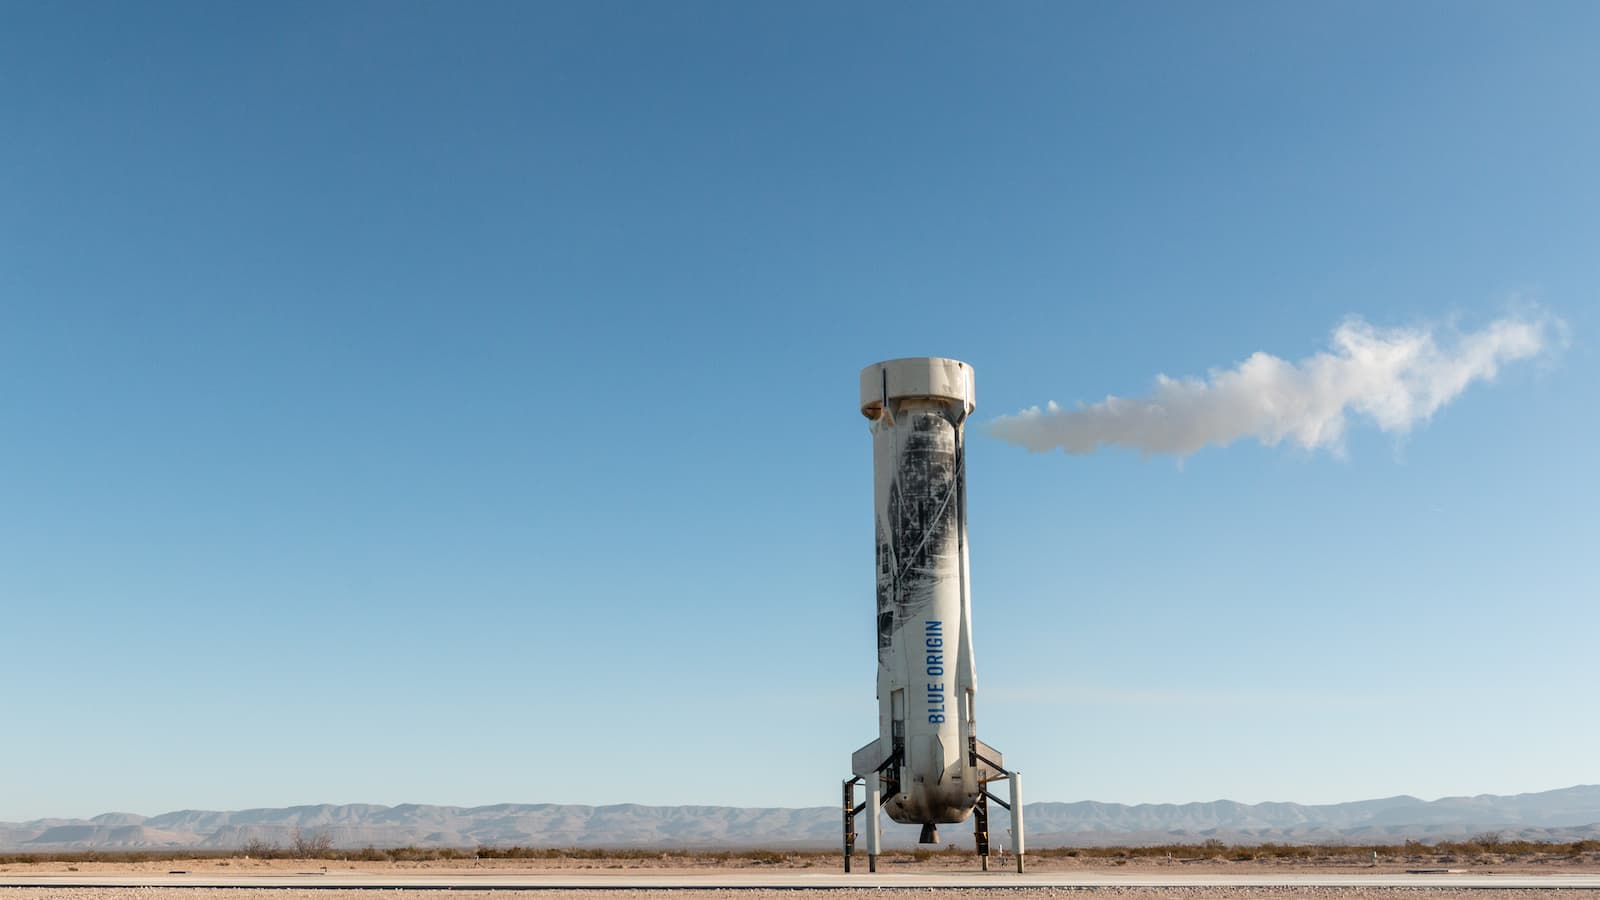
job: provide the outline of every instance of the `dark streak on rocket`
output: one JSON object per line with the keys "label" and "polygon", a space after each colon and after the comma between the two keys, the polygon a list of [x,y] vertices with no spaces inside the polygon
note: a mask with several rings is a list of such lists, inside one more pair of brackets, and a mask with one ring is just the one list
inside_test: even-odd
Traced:
{"label": "dark streak on rocket", "polygon": [[880,654],[890,645],[893,633],[923,612],[931,599],[930,590],[942,570],[949,571],[948,555],[960,552],[953,539],[960,511],[952,495],[958,479],[955,425],[938,409],[913,409],[901,414],[909,426],[887,505],[890,534],[884,535],[882,522],[878,529],[878,625]]}

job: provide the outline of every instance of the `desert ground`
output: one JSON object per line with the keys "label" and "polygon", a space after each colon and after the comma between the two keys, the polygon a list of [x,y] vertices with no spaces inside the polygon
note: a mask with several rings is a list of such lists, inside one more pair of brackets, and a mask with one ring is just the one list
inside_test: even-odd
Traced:
{"label": "desert ground", "polygon": [[[1004,890],[917,888],[871,888],[836,890],[773,889],[559,890],[561,900],[796,900],[796,893],[822,895],[833,900],[996,900],[997,893],[1005,900],[1060,898],[1067,900],[1308,900],[1527,900],[1548,895],[1563,900],[1593,900],[1600,897],[1600,890],[1556,888],[1546,890],[1523,888],[1366,887],[1360,886],[1323,887],[1290,885],[1277,887],[1121,886],[1025,888]],[[0,888],[0,898],[7,900],[153,900],[160,897],[181,900],[372,900],[373,890],[275,888],[66,887]],[[388,900],[438,900],[441,890],[383,889],[380,895]],[[527,900],[528,890],[472,890],[474,900]]]}
{"label": "desert ground", "polygon": [[[758,853],[747,856],[661,854],[652,856],[397,860],[255,858],[232,856],[175,857],[134,860],[61,860],[13,861],[0,863],[0,883],[19,876],[80,874],[85,876],[190,874],[195,875],[283,875],[306,873],[547,875],[553,873],[619,874],[634,872],[657,874],[720,872],[754,873],[792,871],[831,872],[842,870],[839,853]],[[1370,858],[1334,852],[1312,860],[1277,857],[1242,860],[1213,857],[1205,858],[1070,856],[1050,851],[1027,856],[1027,872],[1103,873],[1109,875],[1201,874],[1262,875],[1296,873],[1363,875],[1399,875],[1415,869],[1457,869],[1470,874],[1600,874],[1600,853],[1573,855],[1483,854],[1468,858],[1453,855],[1381,858],[1375,866]],[[880,873],[978,872],[978,858],[969,852],[889,853],[879,858]],[[990,856],[991,871],[1010,871],[1015,857]],[[859,851],[853,859],[854,872],[865,875],[868,859]]]}
{"label": "desert ground", "polygon": [[[1425,860],[1360,861],[1335,855],[1317,861],[1137,858],[1123,860],[1045,855],[1029,861],[1029,876],[1108,881],[1094,886],[1027,884],[993,859],[983,887],[936,882],[979,871],[971,854],[885,855],[876,876],[867,874],[864,856],[855,862],[860,888],[843,883],[837,856],[806,854],[736,857],[586,858],[387,861],[208,858],[120,861],[10,861],[0,867],[0,900],[150,900],[163,897],[200,900],[369,900],[371,889],[340,889],[336,884],[358,882],[382,885],[382,896],[396,900],[434,900],[445,886],[488,900],[525,898],[530,887],[558,890],[564,900],[763,900],[804,893],[825,894],[831,900],[927,900],[930,896],[963,900],[1059,897],[1134,900],[1290,900],[1296,898],[1355,900],[1511,900],[1551,894],[1574,900],[1600,900],[1600,861],[1586,857]],[[327,886],[244,887],[255,879],[326,881]],[[1230,879],[1257,883],[1220,886],[1182,883]],[[1408,875],[1408,870],[1449,868],[1445,875]],[[221,880],[240,887],[182,887],[182,883],[208,884]],[[1531,884],[1528,876],[1553,876],[1547,884]],[[1295,884],[1305,879],[1335,880],[1337,884]],[[1470,887],[1448,885],[1450,877],[1472,882]],[[1517,885],[1496,887],[1495,876]],[[696,883],[709,879],[721,880],[715,887]],[[1166,880],[1167,884],[1118,884]],[[1394,885],[1414,877],[1417,885]],[[515,882],[515,889],[499,889],[507,881]]]}

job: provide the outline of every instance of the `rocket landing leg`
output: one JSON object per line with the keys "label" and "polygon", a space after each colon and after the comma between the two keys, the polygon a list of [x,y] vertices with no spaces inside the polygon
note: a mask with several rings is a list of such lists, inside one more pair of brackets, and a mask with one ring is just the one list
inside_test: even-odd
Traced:
{"label": "rocket landing leg", "polygon": [[[876,777],[865,779],[861,775],[843,782],[843,866],[846,873],[850,872],[857,833],[854,829],[855,816],[864,812],[868,815],[866,837],[869,871],[875,873],[878,857],[881,852],[881,828],[880,823],[881,801],[881,788]],[[854,801],[855,784],[867,781],[866,788],[867,798],[858,806]]]}
{"label": "rocket landing leg", "polygon": [[857,835],[854,829],[854,817],[860,808],[855,806],[854,801],[855,785],[862,780],[859,776],[843,782],[843,864],[844,872],[849,873],[851,869],[852,859]]}
{"label": "rocket landing leg", "polygon": [[974,809],[974,833],[976,849],[980,858],[982,870],[988,871],[988,866],[990,850],[988,826],[988,799],[986,793],[980,793]]}
{"label": "rocket landing leg", "polygon": [[[1006,769],[999,760],[1004,757],[973,737],[969,746],[973,768],[984,766],[987,770],[980,777],[981,791],[974,809],[975,838],[983,870],[988,871],[989,840],[988,829],[988,805],[991,801],[1011,813],[1011,831],[1013,848],[1016,854],[1018,873],[1024,872],[1025,839],[1021,790],[1021,773]],[[1009,803],[989,792],[987,785],[1001,779],[1009,782]]]}
{"label": "rocket landing leg", "polygon": [[1009,782],[1009,802],[1002,800],[985,789],[982,794],[975,809],[984,824],[983,834],[978,843],[980,856],[983,856],[983,869],[987,872],[987,804],[991,801],[1010,812],[1012,821],[1011,835],[1017,860],[1017,872],[1024,873],[1025,836],[1019,772],[1006,772],[1006,778]]}
{"label": "rocket landing leg", "polygon": [[1017,871],[1021,874],[1024,870],[1024,860],[1025,846],[1024,835],[1023,806],[1021,794],[1021,773],[1012,771],[1009,778],[1010,784],[1010,807],[1012,815],[1015,848],[1017,859]]}

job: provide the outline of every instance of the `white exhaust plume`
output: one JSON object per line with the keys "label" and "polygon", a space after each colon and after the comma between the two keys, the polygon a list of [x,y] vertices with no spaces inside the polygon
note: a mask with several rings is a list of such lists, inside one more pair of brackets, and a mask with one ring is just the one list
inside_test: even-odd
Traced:
{"label": "white exhaust plume", "polygon": [[1287,440],[1307,449],[1326,448],[1341,455],[1348,414],[1371,419],[1382,431],[1404,434],[1415,422],[1426,421],[1474,381],[1494,379],[1501,365],[1537,356],[1555,344],[1564,328],[1561,321],[1542,315],[1510,315],[1472,333],[1434,327],[1378,329],[1359,318],[1348,319],[1333,332],[1330,349],[1294,363],[1259,351],[1232,369],[1211,371],[1206,378],[1158,376],[1154,392],[1138,399],[1109,396],[1097,403],[1064,410],[1053,402],[991,421],[988,433],[1037,453],[1058,449],[1070,454],[1086,454],[1105,446],[1127,447],[1144,453],[1186,456],[1208,445],[1226,446],[1244,437],[1272,447]]}

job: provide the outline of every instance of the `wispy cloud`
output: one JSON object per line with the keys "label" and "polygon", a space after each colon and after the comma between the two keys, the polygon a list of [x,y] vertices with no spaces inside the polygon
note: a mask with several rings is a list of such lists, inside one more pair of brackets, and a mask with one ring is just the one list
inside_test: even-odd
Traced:
{"label": "wispy cloud", "polygon": [[1308,449],[1327,449],[1340,455],[1350,417],[1369,420],[1384,432],[1404,434],[1416,423],[1426,421],[1474,382],[1492,380],[1505,364],[1537,357],[1561,343],[1566,328],[1559,319],[1537,310],[1498,319],[1480,330],[1465,332],[1439,325],[1411,328],[1378,328],[1357,317],[1347,320],[1332,333],[1329,349],[1295,363],[1259,351],[1233,368],[1212,370],[1204,378],[1157,376],[1155,389],[1145,397],[1113,397],[1067,410],[1053,403],[995,419],[986,426],[991,435],[1037,452],[1059,449],[1069,454],[1086,454],[1111,445],[1147,453],[1186,456],[1208,445],[1225,446],[1247,437],[1272,447],[1286,441]]}

